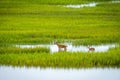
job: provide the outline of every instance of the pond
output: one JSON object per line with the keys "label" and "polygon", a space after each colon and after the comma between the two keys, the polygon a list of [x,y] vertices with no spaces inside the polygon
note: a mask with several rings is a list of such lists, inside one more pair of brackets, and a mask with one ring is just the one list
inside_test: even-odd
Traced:
{"label": "pond", "polygon": [[0,80],[120,80],[120,68],[89,68],[73,69],[67,69],[59,68],[61,69],[57,68],[48,68],[32,67],[28,67],[30,68],[24,67],[18,67],[4,66],[0,66]]}
{"label": "pond", "polygon": [[[89,46],[81,45],[76,45],[78,46],[71,44],[73,43],[63,43],[61,44],[67,46],[66,49],[67,52],[93,52],[89,49],[91,48],[94,48],[95,49],[94,52],[105,52],[112,48],[114,48],[118,46],[117,44],[108,44],[94,45]],[[59,50],[58,46],[55,44],[43,44],[29,45],[24,45],[20,44],[22,45],[15,45],[16,47],[23,48],[31,48],[40,47],[44,47],[49,48],[51,53],[58,52]],[[61,51],[64,51],[63,47],[62,49],[61,47]]]}

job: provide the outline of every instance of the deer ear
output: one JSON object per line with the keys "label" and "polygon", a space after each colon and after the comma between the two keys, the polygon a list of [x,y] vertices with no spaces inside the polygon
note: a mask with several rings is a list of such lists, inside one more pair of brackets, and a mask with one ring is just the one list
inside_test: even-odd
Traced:
{"label": "deer ear", "polygon": [[54,42],[54,44],[58,43],[56,39]]}
{"label": "deer ear", "polygon": [[56,44],[56,41],[53,41],[54,44]]}
{"label": "deer ear", "polygon": [[54,44],[58,44],[58,42],[54,42]]}
{"label": "deer ear", "polygon": [[86,46],[89,48],[90,46],[91,45]]}

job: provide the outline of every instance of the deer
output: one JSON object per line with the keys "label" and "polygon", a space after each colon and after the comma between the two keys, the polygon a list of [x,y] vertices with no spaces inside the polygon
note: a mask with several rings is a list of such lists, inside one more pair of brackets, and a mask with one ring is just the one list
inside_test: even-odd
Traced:
{"label": "deer", "polygon": [[56,43],[57,46],[60,52],[61,49],[64,49],[65,52],[67,50],[67,46],[65,45]]}
{"label": "deer", "polygon": [[95,51],[95,48],[94,47],[90,47],[88,46],[89,51]]}

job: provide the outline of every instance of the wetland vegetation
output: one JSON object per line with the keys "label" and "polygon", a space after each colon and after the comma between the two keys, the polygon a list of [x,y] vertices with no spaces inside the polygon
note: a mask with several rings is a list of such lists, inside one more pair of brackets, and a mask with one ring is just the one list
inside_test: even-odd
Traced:
{"label": "wetland vegetation", "polygon": [[[85,0],[87,1],[79,0],[26,0],[1,0],[0,3],[0,65],[5,65],[26,66],[31,66],[52,67],[72,67],[76,68],[85,67],[98,67],[107,66],[120,67],[120,47],[117,47],[113,49],[111,49],[107,52],[100,52],[100,54],[98,54],[94,52],[88,53],[90,52],[61,52],[53,54],[50,54],[50,50],[46,48],[41,47],[31,48],[24,48],[26,49],[17,48],[10,45],[23,44],[46,44],[50,43],[54,41],[61,42],[71,42],[75,45],[94,45],[110,43],[117,43],[119,46],[120,42],[120,3],[108,3],[106,2],[111,0]],[[73,4],[77,4],[90,3],[92,2],[102,2],[105,4],[98,4],[94,7],[72,8],[68,8],[60,6],[58,5]]]}
{"label": "wetland vegetation", "polygon": [[114,48],[116,49],[111,49],[110,51],[102,53],[97,53],[91,52],[93,53],[83,52],[85,53],[78,52],[74,53],[70,52],[62,52],[51,54],[46,53],[42,53],[34,52],[36,53],[28,52],[30,53],[25,52],[20,54],[16,53],[10,53],[0,54],[0,62],[2,65],[6,65],[21,66],[33,66],[50,67],[59,67],[72,68],[70,67],[74,68],[89,67],[120,67],[120,48]]}

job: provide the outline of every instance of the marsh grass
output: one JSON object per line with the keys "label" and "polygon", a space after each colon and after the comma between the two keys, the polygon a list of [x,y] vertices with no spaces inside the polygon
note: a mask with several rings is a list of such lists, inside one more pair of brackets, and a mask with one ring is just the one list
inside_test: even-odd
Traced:
{"label": "marsh grass", "polygon": [[17,0],[2,0],[0,1],[2,4],[5,3],[3,4],[8,3],[15,5],[18,4],[16,5],[25,4],[47,4],[51,5],[62,4],[76,4],[87,3],[91,2],[95,1],[93,2],[105,1],[103,2],[108,1],[112,1],[110,0],[83,0],[85,1],[81,0],[19,0],[21,1]]}
{"label": "marsh grass", "polygon": [[50,51],[50,49],[42,47],[28,48],[24,48],[10,47],[0,47],[0,54],[11,53],[17,53],[15,54],[22,53],[42,53],[40,52],[49,53]]}
{"label": "marsh grass", "polygon": [[28,54],[24,53],[18,54],[13,53],[11,54],[0,54],[0,63],[1,65],[5,65],[22,66],[32,66],[49,67],[61,67],[70,68],[75,67],[73,68],[88,67],[120,67],[120,55],[119,51],[120,53],[120,48],[114,48],[107,52],[103,53],[86,53],[76,52],[78,53],[63,52],[52,54],[40,53],[37,52],[33,54],[31,52]]}
{"label": "marsh grass", "polygon": [[[37,4],[33,4],[27,3],[29,4],[22,4],[22,6],[12,6],[9,8],[5,6],[10,6],[10,4],[0,5],[4,7],[0,7],[0,42],[4,44],[11,43],[49,43],[55,40],[59,40],[57,41],[70,39],[72,40],[76,40],[75,43],[78,44],[90,44],[109,43],[120,42],[120,26],[120,20],[119,16],[120,12],[119,5],[120,3],[108,4],[99,4],[98,6],[91,8],[89,7],[77,9],[72,9],[59,6],[55,5],[42,4],[42,5]],[[8,0],[8,2],[13,2]],[[15,0],[16,4],[17,3],[16,1],[18,0]]]}
{"label": "marsh grass", "polygon": [[[8,47],[9,44],[26,44],[31,43],[29,44],[45,43],[49,43],[53,41],[58,41],[60,42],[66,40],[71,41],[75,44],[86,44],[84,45],[91,44],[112,43],[119,43],[120,45],[120,15],[119,17],[120,11],[120,3],[113,3],[115,4],[110,3],[100,4],[95,7],[90,8],[90,7],[81,8],[77,9],[66,8],[58,5],[63,4],[76,4],[92,2],[93,0],[41,0],[0,0],[0,64],[3,65],[12,65],[25,66],[23,65],[29,66],[33,66],[54,67],[79,67],[108,66],[115,66],[120,67],[120,48],[116,48],[107,52],[103,53],[82,53],[80,52],[76,53],[72,53],[64,52],[53,54],[49,54],[49,50],[44,48],[43,48],[22,49],[18,48]],[[109,0],[94,0],[95,1],[111,1]],[[21,53],[19,54],[16,53]]]}

